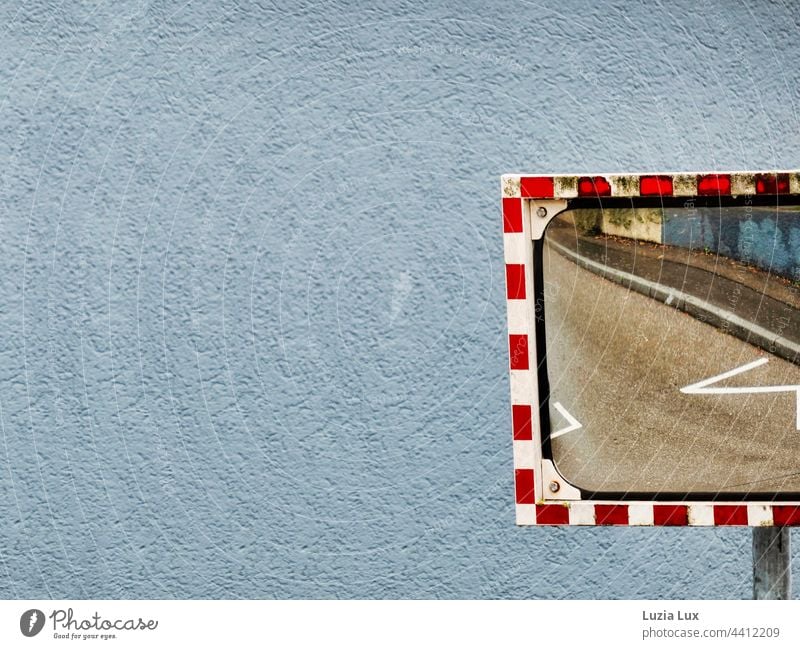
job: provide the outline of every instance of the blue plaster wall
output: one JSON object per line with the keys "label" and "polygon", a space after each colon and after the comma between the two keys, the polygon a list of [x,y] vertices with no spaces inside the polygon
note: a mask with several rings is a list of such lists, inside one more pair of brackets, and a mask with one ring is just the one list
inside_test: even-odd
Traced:
{"label": "blue plaster wall", "polygon": [[738,598],[750,595],[750,534],[741,529],[522,529],[514,527],[499,193],[500,173],[797,167],[798,119],[798,14],[783,2],[501,2],[166,3],[144,2],[6,3],[0,7],[0,320],[0,597],[118,598],[423,597]]}

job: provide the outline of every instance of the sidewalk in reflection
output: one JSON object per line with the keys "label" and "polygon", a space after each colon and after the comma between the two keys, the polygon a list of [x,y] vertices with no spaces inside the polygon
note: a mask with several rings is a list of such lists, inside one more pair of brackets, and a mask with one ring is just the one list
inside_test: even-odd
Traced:
{"label": "sidewalk in reflection", "polygon": [[786,279],[727,258],[694,250],[602,235],[580,235],[571,224],[554,220],[547,229],[546,242],[558,252],[583,267],[625,287],[650,296],[793,363],[800,364],[800,289]]}

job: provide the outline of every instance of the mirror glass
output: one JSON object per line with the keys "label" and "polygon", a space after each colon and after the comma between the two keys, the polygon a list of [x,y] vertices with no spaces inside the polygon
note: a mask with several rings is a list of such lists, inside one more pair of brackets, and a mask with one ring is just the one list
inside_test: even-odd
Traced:
{"label": "mirror glass", "polygon": [[542,250],[542,284],[544,293],[546,344],[544,355],[549,383],[549,439],[544,442],[545,457],[550,457],[563,477],[590,497],[615,496],[634,499],[637,494],[664,498],[671,494],[800,494],[800,207],[695,207],[690,200],[682,207],[577,209],[560,214],[548,225]]}

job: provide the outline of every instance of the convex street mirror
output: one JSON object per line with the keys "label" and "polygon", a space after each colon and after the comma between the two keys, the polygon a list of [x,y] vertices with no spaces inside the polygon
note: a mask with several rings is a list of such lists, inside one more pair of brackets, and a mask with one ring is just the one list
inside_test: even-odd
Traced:
{"label": "convex street mirror", "polygon": [[690,205],[674,207],[618,207],[566,210],[552,220],[545,231],[543,267],[547,373],[549,386],[549,439],[552,459],[565,480],[587,493],[630,495],[754,493],[800,493],[800,435],[797,405],[800,377],[800,210],[795,206],[698,207]]}
{"label": "convex street mirror", "polygon": [[583,176],[504,176],[503,206],[517,522],[547,524],[786,524],[800,522],[800,467],[800,176],[795,172],[758,172]]}

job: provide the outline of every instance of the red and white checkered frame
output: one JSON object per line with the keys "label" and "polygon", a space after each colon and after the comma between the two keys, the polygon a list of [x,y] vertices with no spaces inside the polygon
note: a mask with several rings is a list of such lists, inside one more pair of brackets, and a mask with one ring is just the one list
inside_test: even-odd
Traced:
{"label": "red and white checkered frame", "polygon": [[[663,502],[582,500],[580,491],[570,486],[558,472],[552,462],[542,457],[542,437],[539,420],[539,390],[537,372],[535,301],[533,287],[534,240],[541,239],[550,220],[568,207],[571,199],[613,197],[630,198],[635,206],[636,198],[693,197],[720,197],[800,195],[800,171],[784,171],[705,173],[609,174],[585,176],[569,175],[503,175],[501,184],[508,322],[509,363],[515,482],[516,522],[521,525],[742,526],[781,526],[800,525],[800,502],[683,501]],[[555,495],[544,487],[557,479],[561,487]],[[534,216],[545,211],[546,217]]]}

